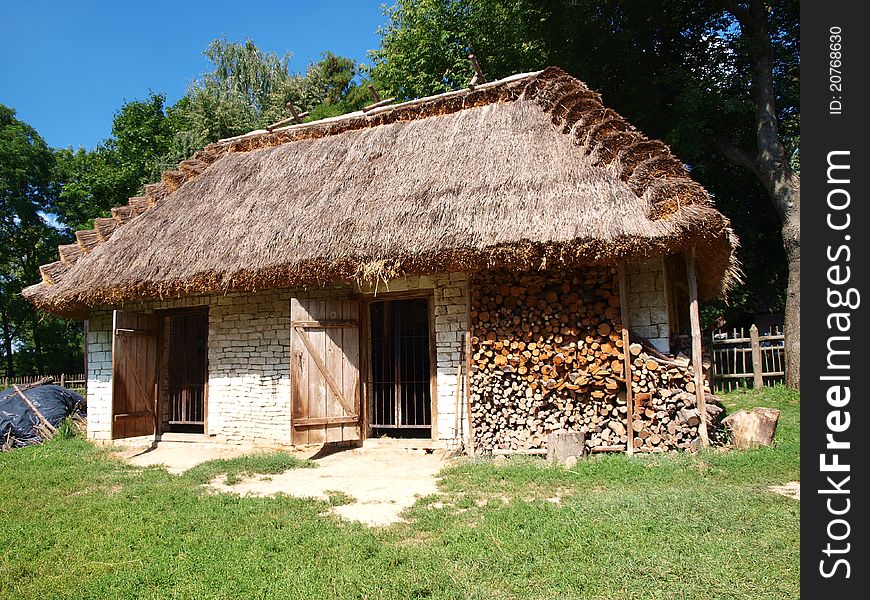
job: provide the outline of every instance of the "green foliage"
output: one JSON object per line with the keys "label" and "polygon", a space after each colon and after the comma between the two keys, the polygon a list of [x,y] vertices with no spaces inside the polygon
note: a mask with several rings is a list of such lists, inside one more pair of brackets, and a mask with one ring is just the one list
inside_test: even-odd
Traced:
{"label": "green foliage", "polygon": [[382,38],[381,47],[371,53],[374,64],[371,74],[391,94],[404,99],[429,95],[464,87],[474,73],[467,56],[474,52],[489,79],[546,66],[546,56],[542,38],[543,26],[536,3],[505,0],[400,0],[394,7],[384,9],[389,22],[378,31]]}
{"label": "green foliage", "polygon": [[81,351],[76,349],[76,336],[67,337],[65,324],[57,318],[39,316],[20,294],[21,288],[39,281],[39,265],[56,260],[56,245],[67,242],[69,238],[50,224],[47,215],[57,195],[57,186],[54,176],[55,162],[52,153],[44,141],[33,128],[17,119],[12,109],[0,104],[0,343],[0,372],[9,376],[32,372],[53,362],[59,355],[66,361],[77,361],[75,371],[81,368]]}
{"label": "green foliage", "polygon": [[[748,42],[735,19],[716,0],[655,0],[649,3],[618,0],[402,0],[384,12],[390,21],[381,30],[381,47],[373,53],[373,77],[393,93],[403,97],[420,96],[466,86],[473,72],[466,57],[473,49],[489,79],[557,64],[603,94],[605,103],[618,111],[649,136],[665,140],[690,167],[694,176],[713,193],[720,208],[732,221],[744,244],[737,253],[746,274],[746,283],[733,292],[730,306],[718,301],[706,309],[711,319],[744,310],[759,311],[782,309],[788,272],[780,232],[781,224],[767,194],[752,174],[733,165],[721,153],[723,143],[747,149],[755,156],[755,108],[750,93],[751,71]],[[797,2],[773,3],[769,12],[780,131],[784,145],[796,164],[799,135],[799,27]]]}
{"label": "green foliage", "polygon": [[290,54],[265,53],[250,40],[235,44],[222,38],[213,41],[204,52],[213,67],[191,85],[186,95],[172,106],[166,106],[164,95],[151,92],[146,99],[125,102],[115,115],[111,137],[92,151],[67,149],[55,150],[54,182],[60,193],[50,206],[60,224],[72,230],[88,228],[96,217],[110,215],[110,208],[126,204],[128,198],[140,193],[144,184],[159,181],[163,171],[172,169],[209,143],[259,128],[289,116],[286,102],[292,102],[298,110],[334,114],[356,109],[362,104],[354,80],[358,72],[352,61],[327,52],[318,63],[310,65],[305,75],[292,74],[289,69]]}
{"label": "green foliage", "polygon": [[163,95],[151,93],[145,101],[134,100],[126,102],[114,117],[111,137],[92,151],[67,149],[54,150],[57,163],[55,177],[61,191],[52,207],[60,223],[72,230],[88,228],[95,217],[109,216],[111,207],[125,205],[129,197],[135,196],[145,183],[159,181],[162,171],[170,167],[166,163],[173,139],[173,122],[164,109],[165,99]]}
{"label": "green foliage", "polygon": [[72,417],[67,417],[60,422],[57,427],[57,432],[52,440],[53,441],[68,440],[74,438],[82,438],[84,437],[82,429],[77,424]]}
{"label": "green foliage", "polygon": [[192,84],[185,97],[168,111],[175,127],[172,157],[177,163],[208,143],[260,128],[288,117],[290,113],[286,106],[289,101],[299,112],[344,110],[343,101],[352,87],[357,71],[353,61],[327,52],[302,75],[291,73],[289,69],[290,54],[265,53],[250,40],[240,43],[229,42],[225,38],[214,40],[205,53],[214,68]]}
{"label": "green foliage", "polygon": [[511,458],[503,465],[484,459],[460,462],[441,472],[441,494],[422,498],[404,514],[409,522],[375,530],[323,514],[349,498],[335,493],[329,502],[288,497],[260,498],[211,493],[199,483],[227,470],[209,468],[175,477],[162,468],[133,469],[77,437],[0,454],[5,483],[0,490],[0,548],[0,595],[23,598],[57,596],[130,598],[175,596],[196,598],[257,597],[318,598],[590,598],[779,599],[799,596],[800,502],[768,492],[767,487],[799,478],[799,395],[778,388],[727,395],[728,407],[771,406],[782,410],[774,448],[657,456],[601,456],[586,460],[569,470],[524,457]]}

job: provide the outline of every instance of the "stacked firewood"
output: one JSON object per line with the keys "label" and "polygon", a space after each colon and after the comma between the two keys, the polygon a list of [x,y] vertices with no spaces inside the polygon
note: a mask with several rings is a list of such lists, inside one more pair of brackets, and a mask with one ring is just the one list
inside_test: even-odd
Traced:
{"label": "stacked firewood", "polygon": [[[485,452],[497,449],[520,450],[544,448],[550,431],[562,429],[585,432],[589,449],[608,450],[624,449],[630,441],[637,450],[655,452],[693,447],[697,444],[700,417],[697,413],[692,370],[684,358],[671,359],[657,354],[653,348],[634,343],[627,349],[632,360],[633,420],[628,424],[620,305],[616,268],[595,267],[567,272],[514,273],[505,271],[485,271],[474,276],[470,292],[471,348],[471,409],[476,448]],[[708,425],[713,442],[718,440],[718,422],[722,409],[711,395],[707,395]]]}

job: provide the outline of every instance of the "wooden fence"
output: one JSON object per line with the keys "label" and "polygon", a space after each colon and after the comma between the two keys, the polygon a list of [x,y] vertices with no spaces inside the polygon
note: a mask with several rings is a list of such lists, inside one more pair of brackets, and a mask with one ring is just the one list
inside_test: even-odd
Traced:
{"label": "wooden fence", "polygon": [[53,377],[54,383],[60,385],[71,388],[79,388],[86,389],[87,377],[85,373],[78,373],[76,374],[39,375],[16,377],[11,378],[3,376],[0,380],[0,389],[4,389],[10,387],[14,384],[21,386],[35,383],[46,377]]}
{"label": "wooden fence", "polygon": [[762,335],[757,327],[754,323],[749,329],[748,336],[744,328],[713,332],[711,341],[712,363],[710,372],[711,386],[715,391],[730,391],[740,386],[756,388],[784,382],[784,337],[781,326],[773,325]]}

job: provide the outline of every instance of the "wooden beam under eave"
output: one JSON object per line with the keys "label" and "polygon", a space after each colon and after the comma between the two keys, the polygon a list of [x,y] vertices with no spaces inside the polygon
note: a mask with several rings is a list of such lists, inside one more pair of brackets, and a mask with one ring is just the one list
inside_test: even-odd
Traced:
{"label": "wooden beam under eave", "polygon": [[632,364],[630,352],[629,324],[629,317],[625,269],[625,262],[620,262],[618,266],[618,283],[620,300],[621,322],[621,329],[623,345],[624,365],[624,375],[626,386],[626,416],[627,454],[634,455],[633,406],[632,376],[631,371]]}
{"label": "wooden beam under eave", "polygon": [[694,371],[694,380],[696,399],[696,404],[700,419],[698,429],[703,447],[709,446],[709,440],[706,419],[706,410],[703,380],[702,347],[696,272],[696,263],[695,259],[696,251],[695,246],[691,246],[685,254],[689,292],[689,303],[692,340],[692,360]]}

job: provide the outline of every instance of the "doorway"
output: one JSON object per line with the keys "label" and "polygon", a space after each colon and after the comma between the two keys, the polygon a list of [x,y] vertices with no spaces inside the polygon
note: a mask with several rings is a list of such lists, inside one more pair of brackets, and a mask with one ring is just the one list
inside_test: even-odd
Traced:
{"label": "doorway", "polygon": [[369,305],[370,340],[369,423],[372,435],[408,438],[430,438],[432,433],[432,367],[429,300],[425,298],[373,301]]}
{"label": "doorway", "polygon": [[165,431],[176,433],[205,433],[207,410],[207,350],[208,316],[204,311],[187,313],[168,315],[168,384],[167,388],[168,412]]}

